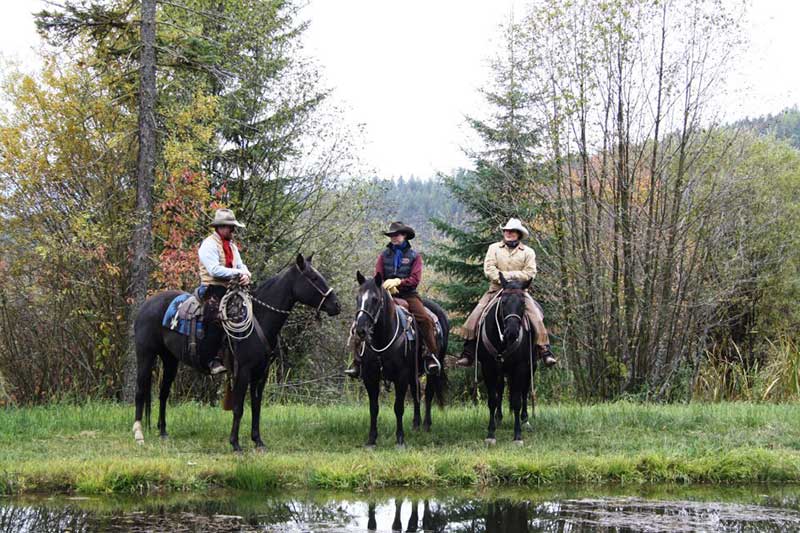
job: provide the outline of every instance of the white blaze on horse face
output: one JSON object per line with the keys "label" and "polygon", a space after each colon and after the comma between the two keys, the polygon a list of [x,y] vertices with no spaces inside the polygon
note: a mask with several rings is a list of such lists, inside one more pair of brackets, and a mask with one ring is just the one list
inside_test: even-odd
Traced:
{"label": "white blaze on horse face", "polygon": [[361,305],[359,311],[364,311],[369,296],[368,292],[365,291],[362,295],[361,300]]}

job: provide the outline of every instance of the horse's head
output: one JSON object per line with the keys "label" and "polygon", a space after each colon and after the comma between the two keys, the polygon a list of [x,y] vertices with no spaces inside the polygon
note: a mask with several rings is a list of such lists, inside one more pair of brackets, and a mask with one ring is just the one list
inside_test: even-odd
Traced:
{"label": "horse's head", "polygon": [[523,318],[525,311],[525,304],[526,292],[530,285],[531,279],[524,282],[512,280],[507,280],[501,271],[500,276],[500,280],[503,291],[500,300],[500,309],[502,324],[502,334],[504,339],[510,339],[512,342],[519,338]]}
{"label": "horse's head", "polygon": [[359,285],[356,302],[355,331],[356,335],[363,341],[370,342],[374,328],[378,321],[385,303],[390,296],[382,286],[384,280],[381,274],[378,272],[374,278],[365,278],[361,272],[357,271],[356,278]]}
{"label": "horse's head", "polygon": [[302,254],[298,254],[296,260],[296,266],[299,272],[295,277],[292,287],[292,292],[296,300],[303,304],[316,308],[318,317],[322,309],[330,316],[335,316],[339,314],[341,309],[337,296],[326,280],[311,264],[313,253],[305,259]]}

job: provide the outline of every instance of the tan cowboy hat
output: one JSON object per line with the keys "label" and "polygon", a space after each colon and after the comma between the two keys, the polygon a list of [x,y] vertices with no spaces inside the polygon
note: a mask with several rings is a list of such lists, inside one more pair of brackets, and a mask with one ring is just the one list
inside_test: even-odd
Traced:
{"label": "tan cowboy hat", "polygon": [[245,228],[245,225],[237,221],[234,214],[232,210],[228,209],[217,209],[215,212],[215,216],[213,222],[212,220],[211,226],[233,226],[241,228]]}
{"label": "tan cowboy hat", "polygon": [[406,235],[406,240],[412,240],[415,236],[415,232],[413,228],[404,224],[403,222],[399,221],[395,221],[390,224],[388,231],[383,234],[387,236],[392,236],[393,234],[402,233]]}
{"label": "tan cowboy hat", "polygon": [[500,229],[504,231],[509,230],[517,231],[521,233],[523,239],[528,237],[529,233],[527,229],[523,226],[520,220],[516,218],[510,218],[504,227]]}

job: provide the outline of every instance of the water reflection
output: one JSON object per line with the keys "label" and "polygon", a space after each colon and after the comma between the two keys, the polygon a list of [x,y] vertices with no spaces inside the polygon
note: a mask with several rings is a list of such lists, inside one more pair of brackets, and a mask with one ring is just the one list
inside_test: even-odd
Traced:
{"label": "water reflection", "polygon": [[169,531],[183,532],[262,531],[459,532],[470,533],[573,532],[596,531],[617,532],[640,531],[708,531],[763,532],[800,530],[800,488],[784,487],[768,490],[762,487],[713,490],[682,487],[631,493],[606,487],[599,489],[571,489],[543,491],[508,491],[479,494],[462,493],[450,494],[417,492],[398,494],[372,492],[367,495],[348,493],[316,493],[271,495],[244,493],[224,493],[203,497],[152,497],[133,500],[105,498],[48,498],[0,499],[0,531],[45,532],[55,531],[86,532],[103,531],[122,532]]}

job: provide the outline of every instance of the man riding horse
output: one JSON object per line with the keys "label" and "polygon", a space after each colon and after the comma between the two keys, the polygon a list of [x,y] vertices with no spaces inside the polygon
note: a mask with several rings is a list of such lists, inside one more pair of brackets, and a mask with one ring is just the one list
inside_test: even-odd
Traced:
{"label": "man riding horse", "polygon": [[[383,234],[391,239],[385,249],[378,255],[375,267],[375,274],[380,273],[384,279],[383,286],[392,296],[403,300],[407,303],[409,311],[414,317],[417,323],[427,351],[424,356],[425,365],[428,372],[439,371],[439,363],[435,356],[438,351],[434,324],[427,312],[417,290],[422,278],[423,262],[422,256],[412,249],[410,241],[416,237],[414,229],[399,221],[391,223],[388,231]],[[361,360],[357,349],[352,364],[345,372],[347,376],[359,378]]]}
{"label": "man riding horse", "polygon": [[[463,325],[462,335],[465,340],[461,358],[455,363],[459,366],[473,366],[477,342],[477,331],[485,310],[501,289],[500,276],[501,271],[507,280],[525,282],[534,278],[537,272],[535,253],[533,249],[522,244],[522,240],[528,237],[529,232],[518,219],[512,217],[502,229],[504,240],[490,245],[484,260],[484,272],[490,283],[489,289],[482,297]],[[526,317],[535,331],[538,355],[548,367],[557,363],[550,349],[548,333],[544,325],[542,312],[529,293],[526,293],[525,308]]]}
{"label": "man riding horse", "polygon": [[[242,260],[237,247],[233,241],[233,236],[237,228],[244,228],[245,225],[237,221],[233,212],[229,209],[218,209],[215,213],[215,217],[211,225],[214,229],[213,233],[203,240],[198,252],[199,260],[199,271],[201,283],[198,294],[206,302],[213,299],[219,302],[227,290],[228,285],[231,280],[238,278],[238,284],[247,285],[251,282],[251,274]],[[212,358],[208,365],[210,373],[215,375],[226,371],[222,361],[222,334],[221,328],[209,325],[208,334],[218,339],[219,350],[216,356]]]}

